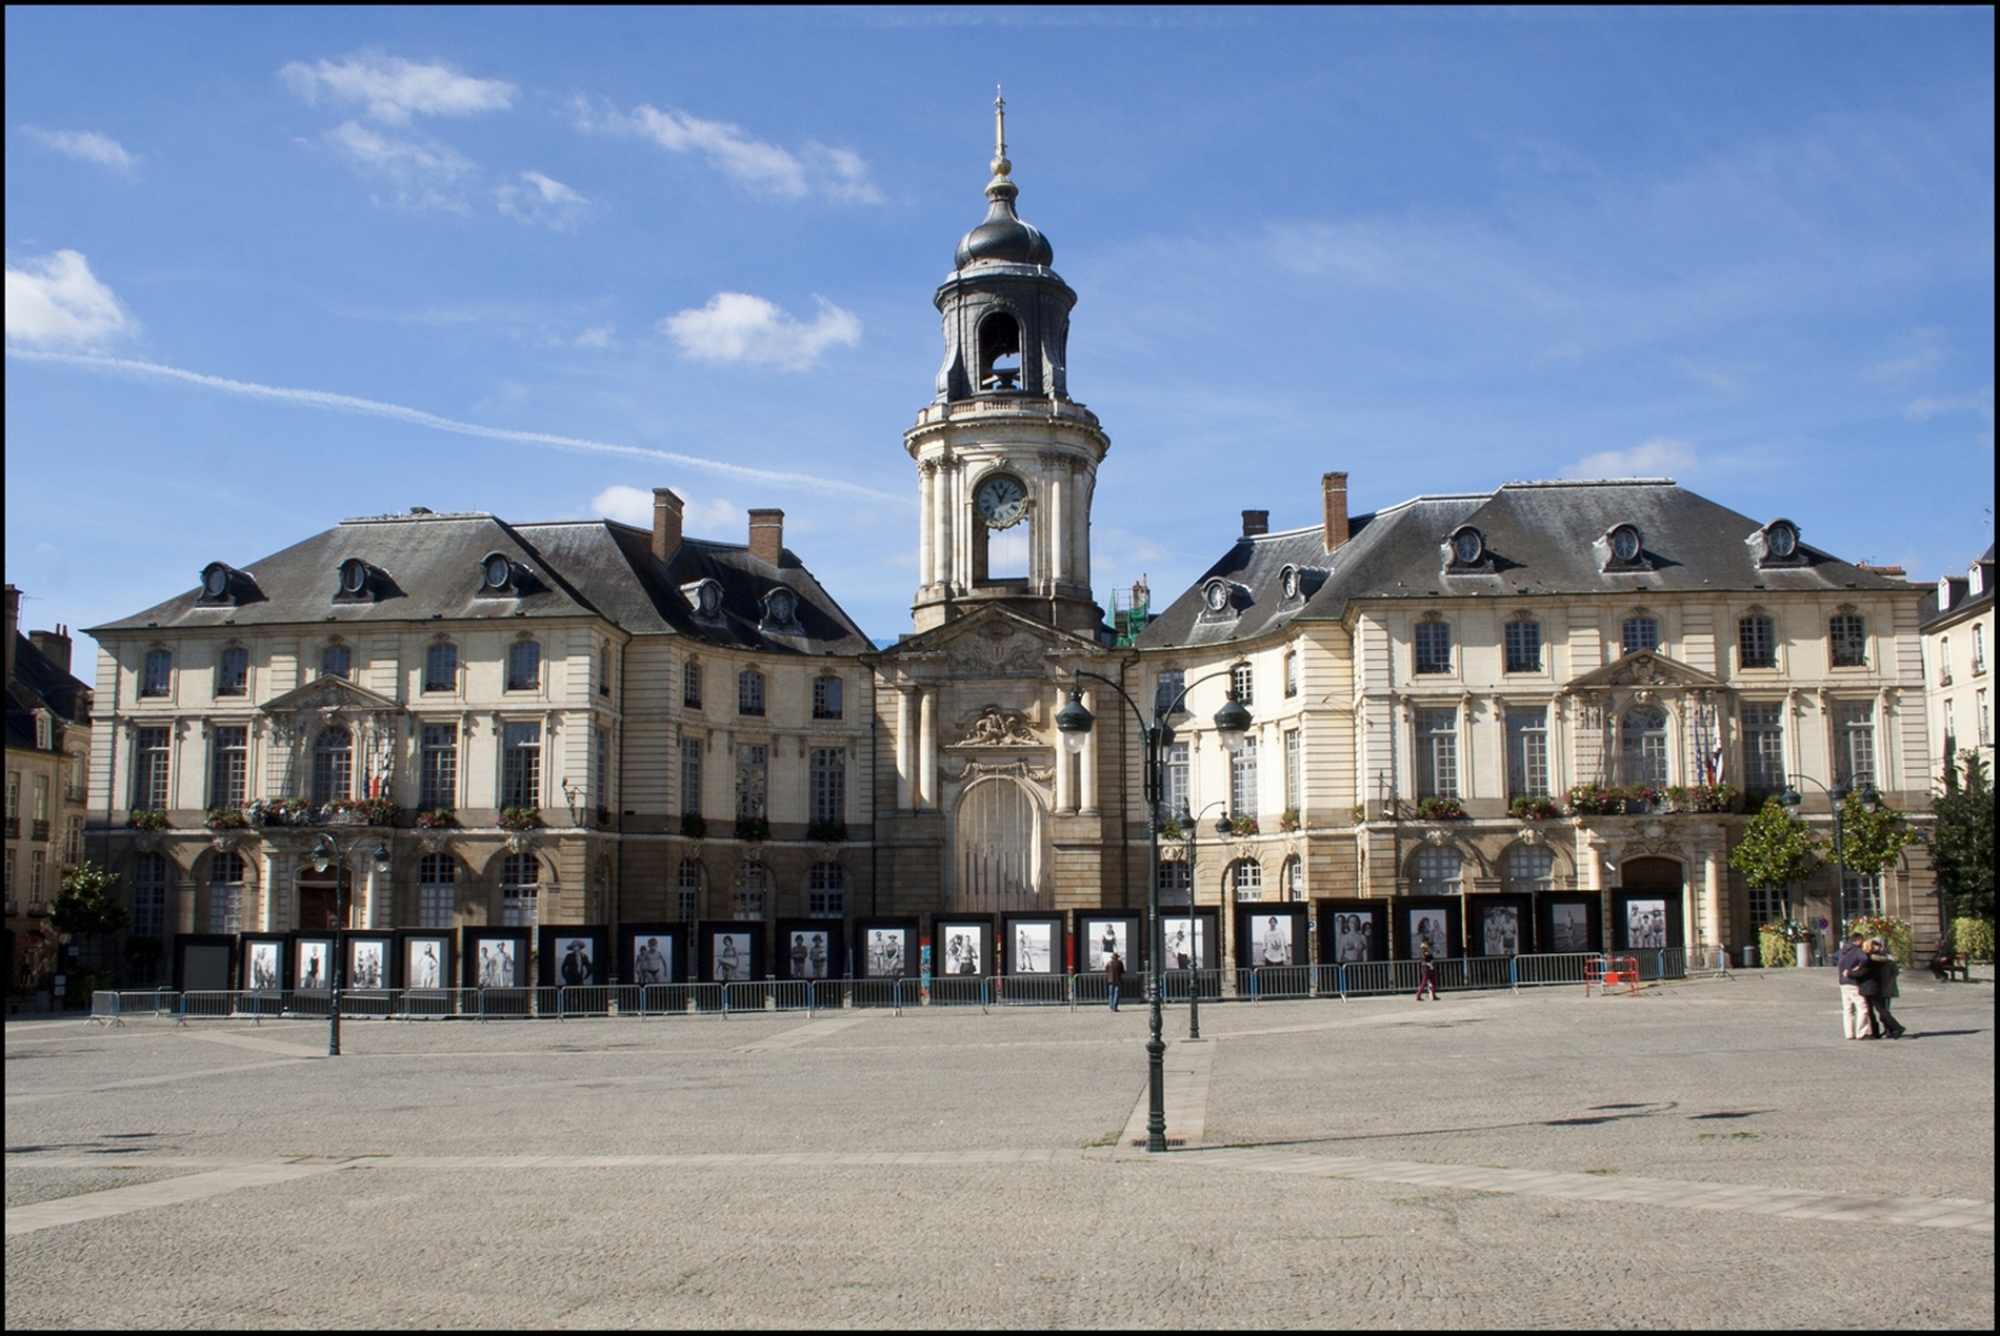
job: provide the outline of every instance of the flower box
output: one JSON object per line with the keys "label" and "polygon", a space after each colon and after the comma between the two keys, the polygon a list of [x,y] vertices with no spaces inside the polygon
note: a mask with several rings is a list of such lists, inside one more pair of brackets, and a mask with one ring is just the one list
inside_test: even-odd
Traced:
{"label": "flower box", "polygon": [[540,827],[542,822],[537,809],[529,807],[509,807],[501,810],[497,818],[497,825],[502,829],[514,831],[526,831]]}
{"label": "flower box", "polygon": [[128,822],[130,829],[142,831],[162,831],[169,828],[169,818],[167,812],[161,809],[137,809],[131,812]]}

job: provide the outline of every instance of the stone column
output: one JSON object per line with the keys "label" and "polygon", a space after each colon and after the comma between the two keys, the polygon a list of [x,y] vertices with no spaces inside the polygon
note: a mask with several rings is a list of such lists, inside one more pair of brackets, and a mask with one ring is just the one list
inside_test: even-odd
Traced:
{"label": "stone column", "polygon": [[921,806],[934,809],[937,801],[937,772],[938,750],[936,716],[937,690],[934,686],[921,689],[920,706],[920,730],[919,789]]}
{"label": "stone column", "polygon": [[[1099,811],[1098,784],[1099,735],[1103,726],[1101,722],[1086,735],[1085,748],[1080,757],[1080,809],[1087,814],[1095,814]],[[1085,708],[1097,714],[1097,692],[1090,690],[1083,693]]]}
{"label": "stone column", "polygon": [[1050,592],[1068,579],[1068,541],[1066,530],[1069,508],[1065,503],[1068,484],[1061,462],[1052,459],[1045,467],[1048,476],[1049,514],[1039,527],[1041,531],[1038,535],[1047,554],[1045,567],[1041,573]]}
{"label": "stone column", "polygon": [[965,567],[958,549],[957,496],[957,470],[941,462],[933,493],[933,503],[937,519],[937,534],[935,560],[938,567],[936,578],[948,593],[953,593],[964,578]]}
{"label": "stone column", "polygon": [[257,931],[264,932],[284,931],[279,925],[277,901],[280,887],[280,859],[276,852],[267,845],[259,853],[260,881],[260,900],[257,918]]}
{"label": "stone column", "polygon": [[915,772],[916,722],[912,687],[899,687],[896,692],[896,737],[897,807],[900,812],[913,810],[913,781]]}
{"label": "stone column", "polygon": [[936,467],[926,462],[920,466],[920,540],[919,563],[920,588],[926,588],[936,582]]}

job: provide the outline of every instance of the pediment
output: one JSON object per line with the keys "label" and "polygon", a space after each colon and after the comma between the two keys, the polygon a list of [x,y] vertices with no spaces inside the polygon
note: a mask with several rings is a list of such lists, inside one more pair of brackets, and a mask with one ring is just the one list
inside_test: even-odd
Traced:
{"label": "pediment", "polygon": [[1688,690],[1724,690],[1727,685],[1719,678],[1650,650],[1641,650],[1624,656],[1574,680],[1567,688],[1572,691],[1632,687],[1673,688]]}
{"label": "pediment", "polygon": [[1068,658],[1081,654],[1100,655],[1104,650],[1095,642],[998,606],[984,608],[882,651],[885,664],[903,656],[945,660],[955,678],[1042,678],[1052,674],[1051,655]]}
{"label": "pediment", "polygon": [[393,712],[402,708],[399,702],[357,685],[343,678],[323,676],[268,701],[261,708],[270,714],[303,713],[324,713],[342,710],[370,713]]}

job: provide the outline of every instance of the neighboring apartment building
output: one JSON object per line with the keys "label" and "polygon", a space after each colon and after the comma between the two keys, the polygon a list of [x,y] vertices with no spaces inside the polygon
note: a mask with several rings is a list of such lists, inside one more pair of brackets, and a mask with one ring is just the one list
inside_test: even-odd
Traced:
{"label": "neighboring apartment building", "polygon": [[19,591],[10,584],[5,587],[6,733],[5,914],[10,988],[41,988],[56,967],[58,944],[45,919],[66,870],[83,862],[88,768],[91,745],[91,688],[70,674],[71,641],[66,628],[19,633]]}
{"label": "neighboring apartment building", "polygon": [[[1326,475],[1323,525],[1270,535],[1261,512],[1246,512],[1243,537],[1136,640],[1151,678],[1180,681],[1225,669],[1237,679],[1259,722],[1255,748],[1228,759],[1208,741],[1201,707],[1181,732],[1189,811],[1216,804],[1256,824],[1196,869],[1196,901],[1322,898],[1394,901],[1380,941],[1407,956],[1422,918],[1449,925],[1450,950],[1489,955],[1499,943],[1627,948],[1638,937],[1703,948],[1744,943],[1785,908],[1775,892],[1746,886],[1726,863],[1748,809],[1793,783],[1816,827],[1830,824],[1824,785],[1872,783],[1897,809],[1922,811],[1932,784],[1918,630],[1923,590],[1808,547],[1791,521],[1744,517],[1665,480],[1511,483],[1491,493],[1419,497],[1369,515],[1348,516],[1345,474]],[[1845,912],[1883,911],[1912,920],[1924,941],[1937,923],[1928,868],[1909,858],[1885,880],[1848,876]],[[1649,788],[1655,801],[1585,793],[1581,805],[1614,810],[1552,820],[1576,786]],[[1832,916],[1832,870],[1805,887],[1801,918]],[[1717,785],[1745,791],[1730,810],[1715,810]],[[1634,900],[1665,919],[1635,929]]]}
{"label": "neighboring apartment building", "polygon": [[1994,756],[1993,680],[1989,668],[1995,625],[1994,554],[1992,546],[1968,567],[1965,577],[1942,576],[1923,605],[1926,615],[1922,625],[1929,718],[1929,731],[1940,774],[1944,765],[1963,764],[1955,759],[1968,750],[1977,750],[1991,773]]}

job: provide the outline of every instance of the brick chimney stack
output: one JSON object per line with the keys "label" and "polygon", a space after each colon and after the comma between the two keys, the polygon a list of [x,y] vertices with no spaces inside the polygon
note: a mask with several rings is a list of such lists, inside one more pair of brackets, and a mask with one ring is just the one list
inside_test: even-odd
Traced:
{"label": "brick chimney stack", "polygon": [[1344,545],[1350,538],[1347,486],[1348,473],[1344,472],[1329,472],[1323,475],[1324,507],[1324,546],[1329,553]]}
{"label": "brick chimney stack", "polygon": [[654,488],[655,499],[651,551],[656,560],[666,562],[681,545],[683,529],[683,500],[669,488]]}
{"label": "brick chimney stack", "polygon": [[749,550],[751,555],[774,566],[779,564],[783,548],[783,524],[784,512],[780,509],[751,509],[749,513]]}
{"label": "brick chimney stack", "polygon": [[1247,537],[1260,536],[1268,533],[1269,510],[1244,509],[1242,513],[1242,536]]}
{"label": "brick chimney stack", "polygon": [[36,649],[51,663],[66,674],[70,672],[72,651],[72,642],[65,626],[58,625],[54,631],[38,630],[29,633],[29,639]]}

